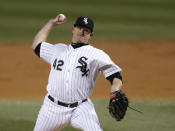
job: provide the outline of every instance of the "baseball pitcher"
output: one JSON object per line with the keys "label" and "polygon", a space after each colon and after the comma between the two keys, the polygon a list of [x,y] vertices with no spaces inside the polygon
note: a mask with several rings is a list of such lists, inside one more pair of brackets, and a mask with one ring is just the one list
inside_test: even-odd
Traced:
{"label": "baseball pitcher", "polygon": [[[124,116],[127,109],[128,104],[128,100],[125,94],[121,91],[122,83],[121,68],[115,64],[105,52],[92,46],[88,43],[90,38],[93,36],[94,24],[93,20],[87,17],[78,17],[74,24],[72,28],[72,39],[71,44],[67,45],[63,43],[59,43],[54,45],[50,43],[46,42],[46,40],[50,32],[53,27],[63,25],[66,21],[66,17],[63,21],[59,21],[60,13],[56,18],[52,19],[39,31],[35,37],[33,42],[32,47],[34,51],[39,57],[45,61],[50,64],[50,73],[47,86],[47,93],[41,108],[39,112],[35,126],[33,131],[47,131],[60,130],[67,125],[71,125],[71,126],[80,130],[87,131],[102,131],[97,115],[95,111],[94,106],[89,97],[93,90],[95,82],[101,71],[105,78],[111,82],[111,96],[109,102],[109,113],[119,122]],[[58,34],[60,38],[62,34]]]}

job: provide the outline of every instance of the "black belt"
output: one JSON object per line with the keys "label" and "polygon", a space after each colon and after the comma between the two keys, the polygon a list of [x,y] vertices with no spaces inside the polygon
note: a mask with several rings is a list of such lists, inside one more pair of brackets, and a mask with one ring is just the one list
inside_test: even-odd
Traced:
{"label": "black belt", "polygon": [[[60,105],[67,107],[73,108],[78,106],[79,102],[71,103],[67,104],[69,103],[65,103],[58,101],[56,101],[57,104]],[[53,97],[49,95],[48,94],[48,98],[53,102],[55,102],[55,101]],[[85,99],[80,102],[82,103],[86,101],[88,100],[86,99]]]}

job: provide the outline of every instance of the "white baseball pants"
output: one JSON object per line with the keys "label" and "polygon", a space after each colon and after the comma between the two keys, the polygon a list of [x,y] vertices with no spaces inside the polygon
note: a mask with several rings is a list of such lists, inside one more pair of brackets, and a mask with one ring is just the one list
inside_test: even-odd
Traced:
{"label": "white baseball pants", "polygon": [[70,125],[74,127],[75,128],[85,131],[102,131],[101,127],[100,126],[98,118],[94,108],[94,106],[90,99],[88,99],[88,101],[82,103],[78,106],[74,108],[70,108],[59,105],[55,103],[48,99],[48,96],[46,95],[42,106],[38,115],[38,116],[35,127],[34,126],[34,131],[58,131],[65,127],[66,125]]}

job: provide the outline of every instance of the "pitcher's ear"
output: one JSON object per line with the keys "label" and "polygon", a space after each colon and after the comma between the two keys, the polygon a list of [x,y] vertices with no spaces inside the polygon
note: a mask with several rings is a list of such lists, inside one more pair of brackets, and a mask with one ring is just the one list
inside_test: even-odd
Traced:
{"label": "pitcher's ear", "polygon": [[75,27],[73,25],[72,30],[73,33]]}
{"label": "pitcher's ear", "polygon": [[91,32],[90,36],[92,37],[93,36],[93,32]]}

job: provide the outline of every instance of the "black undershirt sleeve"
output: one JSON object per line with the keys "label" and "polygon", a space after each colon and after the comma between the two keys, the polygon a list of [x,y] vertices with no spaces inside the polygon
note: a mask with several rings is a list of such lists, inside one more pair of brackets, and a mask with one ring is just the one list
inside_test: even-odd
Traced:
{"label": "black undershirt sleeve", "polygon": [[41,43],[39,43],[35,49],[34,51],[37,56],[40,57],[40,51]]}
{"label": "black undershirt sleeve", "polygon": [[106,79],[109,80],[111,84],[113,83],[113,79],[116,78],[120,79],[122,82],[122,77],[120,72],[116,72],[118,73],[115,73],[107,77]]}

